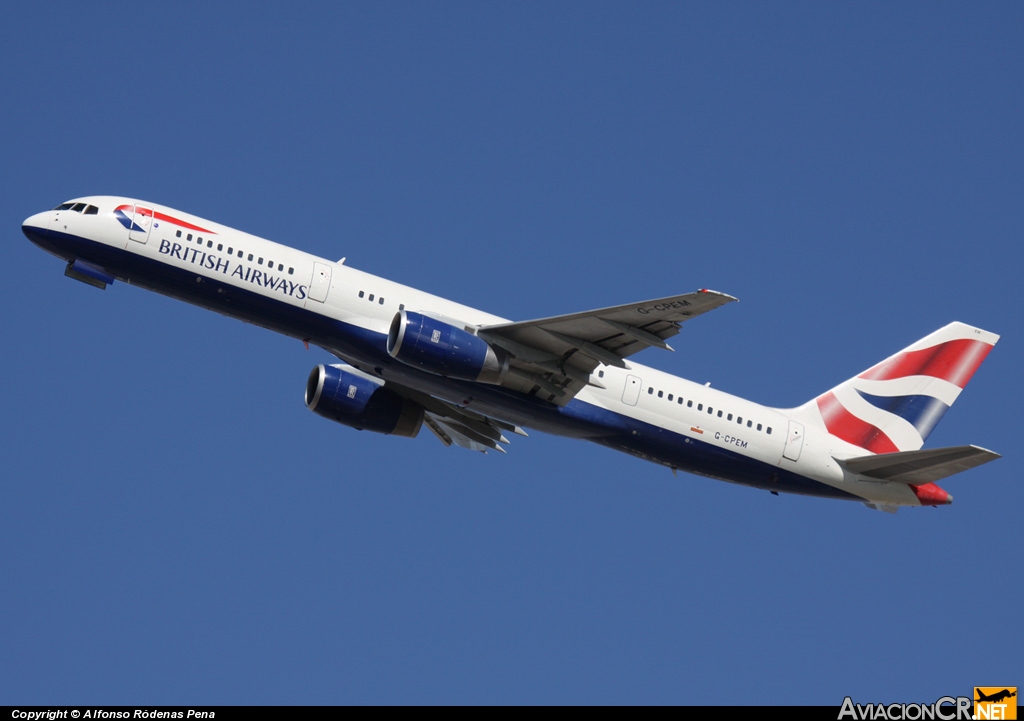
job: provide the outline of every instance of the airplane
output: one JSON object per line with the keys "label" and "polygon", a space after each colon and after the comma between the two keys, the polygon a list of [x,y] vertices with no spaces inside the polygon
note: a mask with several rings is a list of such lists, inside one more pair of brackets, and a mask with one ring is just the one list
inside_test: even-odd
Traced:
{"label": "airplane", "polygon": [[794,408],[772,408],[627,360],[648,347],[672,350],[666,341],[680,331],[681,324],[737,299],[709,289],[595,310],[515,322],[349,267],[344,260],[331,261],[162,205],[125,197],[88,195],[26,218],[21,229],[31,242],[66,262],[65,275],[102,290],[117,280],[160,293],[320,346],[342,362],[317,364],[306,381],[305,404],[318,415],[361,430],[414,438],[424,425],[443,443],[480,451],[504,451],[508,434],[527,435],[523,428],[591,441],[670,468],[765,490],[861,502],[873,509],[893,513],[900,507],[945,506],[953,497],[935,482],[1001,457],[975,445],[923,449],[925,440],[999,339],[999,335],[958,322],[950,323],[854,377]]}
{"label": "airplane", "polygon": [[1008,689],[1003,689],[990,695],[986,695],[979,689],[977,689],[977,693],[978,697],[975,701],[980,702],[998,703],[1016,696],[1016,691],[1012,692]]}

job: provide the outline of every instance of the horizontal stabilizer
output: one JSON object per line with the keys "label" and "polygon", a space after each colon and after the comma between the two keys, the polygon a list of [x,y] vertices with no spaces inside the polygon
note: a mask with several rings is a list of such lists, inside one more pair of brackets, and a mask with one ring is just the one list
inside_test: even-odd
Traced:
{"label": "horizontal stabilizer", "polygon": [[978,466],[1001,457],[999,454],[973,445],[961,446],[890,453],[858,457],[837,461],[841,466],[854,473],[885,481],[917,485],[934,482],[955,474]]}

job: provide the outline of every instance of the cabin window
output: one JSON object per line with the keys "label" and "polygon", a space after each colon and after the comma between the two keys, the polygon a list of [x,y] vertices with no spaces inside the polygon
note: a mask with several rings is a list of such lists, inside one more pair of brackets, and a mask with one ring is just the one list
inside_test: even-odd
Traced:
{"label": "cabin window", "polygon": [[193,235],[192,234],[188,234],[186,237],[187,242],[188,241],[192,241],[193,237]]}
{"label": "cabin window", "polygon": [[604,372],[603,370],[599,370],[598,373],[598,377],[603,378],[604,376]]}
{"label": "cabin window", "polygon": [[368,299],[371,303],[374,299],[374,294],[369,294]]}
{"label": "cabin window", "polygon": [[762,430],[762,424],[758,423],[756,427],[757,432]]}
{"label": "cabin window", "polygon": [[234,253],[234,252],[233,248],[229,247],[227,252],[228,252],[229,255],[233,255]]}
{"label": "cabin window", "polygon": [[278,270],[279,272],[284,270],[284,268],[283,264],[279,264],[278,266]]}
{"label": "cabin window", "polygon": [[379,302],[380,305],[383,305],[384,303],[384,298],[382,297],[380,297],[378,302]]}
{"label": "cabin window", "polygon": [[399,305],[399,310],[401,311],[405,309],[404,303]]}
{"label": "cabin window", "polygon": [[176,233],[176,237],[180,238],[182,235],[182,231],[180,230],[179,229]]}
{"label": "cabin window", "polygon": [[238,257],[241,258],[244,256],[244,251],[240,249],[239,249],[237,253]]}
{"label": "cabin window", "polygon": [[659,398],[661,398],[663,397],[663,393],[660,389],[657,394]]}
{"label": "cabin window", "polygon": [[673,394],[669,393],[667,399],[671,402],[673,399]]}
{"label": "cabin window", "polygon": [[678,401],[677,401],[679,405],[682,405],[683,403],[683,399],[682,397],[678,397]]}
{"label": "cabin window", "polygon": [[293,267],[289,267],[288,272],[289,275],[293,275],[294,273],[294,269]]}
{"label": "cabin window", "polygon": [[692,408],[693,406],[693,402],[694,401],[691,400],[687,401],[687,406],[688,408]]}
{"label": "cabin window", "polygon": [[728,414],[727,419],[728,421],[732,421],[733,419],[733,414],[729,413],[731,414]]}
{"label": "cabin window", "polygon": [[653,387],[649,387],[648,392],[649,395],[653,395],[654,391]]}
{"label": "cabin window", "polygon": [[752,426],[752,421],[750,420],[748,420],[746,424],[748,428],[751,428]]}
{"label": "cabin window", "polygon": [[766,431],[768,435],[771,435],[772,431],[772,429],[771,427],[767,427]]}
{"label": "cabin window", "polygon": [[264,261],[265,260],[261,257],[259,257],[257,262],[258,262],[259,265],[263,265]]}
{"label": "cabin window", "polygon": [[252,262],[254,257],[252,253],[248,254],[248,261]]}
{"label": "cabin window", "polygon": [[698,404],[697,409],[698,411],[702,411],[703,409],[703,405],[699,403]]}
{"label": "cabin window", "polygon": [[713,408],[709,406],[707,410],[708,414],[711,415],[713,414]]}
{"label": "cabin window", "polygon": [[223,245],[222,244],[218,244],[217,246],[217,250],[220,251],[224,250],[223,249]]}
{"label": "cabin window", "polygon": [[360,298],[363,298],[365,294],[364,295],[364,291],[360,290],[358,294],[359,299]]}

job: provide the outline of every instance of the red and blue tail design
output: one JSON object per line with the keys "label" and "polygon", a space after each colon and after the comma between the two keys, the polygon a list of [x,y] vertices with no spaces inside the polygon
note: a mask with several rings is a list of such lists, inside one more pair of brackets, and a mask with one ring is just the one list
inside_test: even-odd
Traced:
{"label": "red and blue tail design", "polygon": [[811,416],[815,408],[828,433],[874,454],[920,449],[929,434],[958,396],[999,338],[998,335],[954,321],[880,363],[823,394],[801,409]]}

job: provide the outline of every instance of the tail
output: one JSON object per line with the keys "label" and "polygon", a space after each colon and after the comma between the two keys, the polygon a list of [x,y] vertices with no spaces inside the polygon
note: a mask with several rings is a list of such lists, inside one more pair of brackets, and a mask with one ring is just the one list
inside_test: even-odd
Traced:
{"label": "tail", "polygon": [[874,454],[918,450],[966,385],[998,340],[998,335],[954,321],[876,365],[801,406],[797,413],[815,424],[820,423],[831,435]]}

